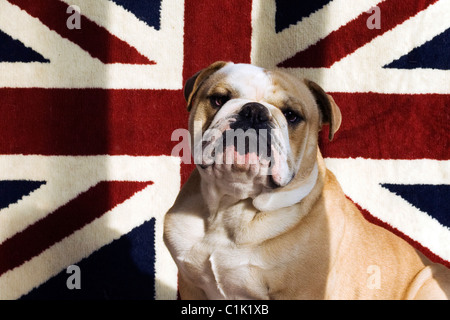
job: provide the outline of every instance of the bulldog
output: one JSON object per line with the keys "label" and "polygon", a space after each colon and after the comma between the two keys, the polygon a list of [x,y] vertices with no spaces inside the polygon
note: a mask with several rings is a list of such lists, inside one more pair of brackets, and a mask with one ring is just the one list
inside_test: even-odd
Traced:
{"label": "bulldog", "polygon": [[354,204],[347,199],[334,175],[326,167],[318,147],[318,134],[324,125],[329,125],[329,139],[332,140],[341,123],[341,113],[333,98],[314,82],[297,78],[278,70],[266,70],[252,65],[216,62],[196,74],[186,82],[184,93],[190,113],[189,129],[196,167],[182,188],[173,206],[165,216],[164,229],[164,241],[179,269],[179,292],[182,299],[447,299],[450,295],[450,271],[443,266],[433,263],[403,240],[390,232],[366,221]]}

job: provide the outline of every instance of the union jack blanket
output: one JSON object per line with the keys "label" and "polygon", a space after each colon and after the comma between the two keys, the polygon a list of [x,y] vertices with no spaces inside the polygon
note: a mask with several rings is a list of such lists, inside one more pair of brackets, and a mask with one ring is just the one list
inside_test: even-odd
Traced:
{"label": "union jack blanket", "polygon": [[358,205],[365,217],[404,238],[432,259],[450,267],[450,0],[325,0],[303,1],[263,0],[191,1],[171,0],[0,0],[0,299],[177,299],[177,270],[162,241],[162,220],[193,167],[172,154],[174,130],[187,127],[187,113],[182,92],[183,82],[198,70],[217,60],[251,63],[270,68],[282,68],[318,83],[333,96],[342,111],[343,123],[332,142],[326,141],[327,132],[322,133],[320,145],[328,166],[336,175],[348,197]]}

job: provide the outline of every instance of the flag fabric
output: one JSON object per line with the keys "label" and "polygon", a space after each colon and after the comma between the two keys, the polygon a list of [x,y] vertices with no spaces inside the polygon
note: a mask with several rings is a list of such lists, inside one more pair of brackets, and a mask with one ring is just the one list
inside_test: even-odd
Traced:
{"label": "flag fabric", "polygon": [[177,299],[177,270],[162,241],[163,219],[193,167],[172,154],[174,130],[187,127],[188,116],[182,92],[184,80],[216,60],[251,63],[268,68],[279,68],[317,82],[334,97],[342,112],[342,125],[332,142],[327,141],[326,129],[321,133],[320,146],[328,167],[335,173],[346,194],[360,209],[365,218],[405,239],[432,259],[450,267],[450,73],[450,0],[354,0],[323,0],[298,2],[279,0],[182,1],[176,0],[0,0],[0,299]]}

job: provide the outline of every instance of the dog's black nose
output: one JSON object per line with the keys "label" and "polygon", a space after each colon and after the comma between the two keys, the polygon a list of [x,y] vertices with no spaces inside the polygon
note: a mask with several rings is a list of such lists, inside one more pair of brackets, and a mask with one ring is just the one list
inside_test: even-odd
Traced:
{"label": "dog's black nose", "polygon": [[241,120],[249,123],[250,127],[254,127],[256,125],[260,125],[265,123],[269,121],[270,117],[269,111],[266,107],[259,103],[251,102],[244,105],[238,113],[241,118]]}

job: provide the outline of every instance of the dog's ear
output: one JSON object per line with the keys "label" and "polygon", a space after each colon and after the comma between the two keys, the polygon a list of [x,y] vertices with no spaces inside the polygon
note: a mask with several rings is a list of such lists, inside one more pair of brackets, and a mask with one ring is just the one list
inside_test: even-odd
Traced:
{"label": "dog's ear", "polygon": [[329,124],[329,140],[331,141],[339,128],[341,124],[342,116],[339,108],[332,97],[325,92],[319,85],[314,82],[309,80],[305,80],[305,82],[308,87],[313,94],[320,109],[322,116],[322,124]]}
{"label": "dog's ear", "polygon": [[222,61],[217,61],[212,64],[206,68],[198,72],[187,80],[184,87],[184,96],[187,103],[187,109],[190,113],[192,106],[192,100],[201,84],[214,73],[229,63]]}

